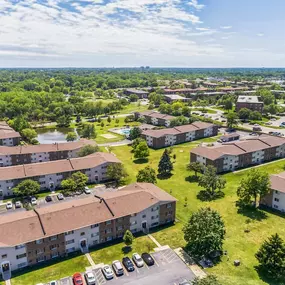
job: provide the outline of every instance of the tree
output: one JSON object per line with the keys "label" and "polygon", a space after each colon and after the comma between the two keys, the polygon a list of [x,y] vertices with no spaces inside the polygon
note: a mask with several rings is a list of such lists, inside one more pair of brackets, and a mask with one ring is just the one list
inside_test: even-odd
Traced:
{"label": "tree", "polygon": [[101,128],[103,128],[105,124],[104,124],[103,120],[100,125],[101,125]]}
{"label": "tree", "polygon": [[133,140],[141,136],[142,131],[141,130],[139,127],[133,127],[130,131],[129,135],[129,139],[132,140]]}
{"label": "tree", "polygon": [[257,253],[255,255],[260,265],[260,267],[267,275],[271,277],[276,278],[284,277],[285,273],[285,245],[283,240],[277,233],[275,234],[268,238],[270,239],[264,241]]}
{"label": "tree", "polygon": [[118,184],[127,177],[128,177],[128,175],[124,167],[121,163],[111,163],[113,164],[109,164],[107,168],[107,176],[110,180],[114,180],[116,184]]}
{"label": "tree", "polygon": [[81,136],[81,137],[90,139],[92,138],[96,138],[96,132],[94,124],[85,123],[84,125],[83,123],[82,130],[81,128],[79,132]]}
{"label": "tree", "polygon": [[207,275],[207,276],[203,278],[199,278],[197,277],[193,280],[191,284],[194,285],[221,285],[219,281],[218,283],[217,277],[213,275]]}
{"label": "tree", "polygon": [[23,197],[32,196],[39,192],[40,190],[40,185],[39,183],[35,181],[30,179],[26,179],[18,184],[17,186],[13,188],[13,192],[16,196]]}
{"label": "tree", "polygon": [[80,157],[83,157],[94,153],[99,151],[99,147],[96,145],[87,145],[85,146],[84,146],[79,150],[77,154],[79,158]]}
{"label": "tree", "polygon": [[224,109],[228,111],[232,109],[233,107],[233,102],[231,101],[234,101],[230,98],[229,98],[225,100],[224,103]]}
{"label": "tree", "polygon": [[145,140],[143,139],[139,137],[139,138],[134,139],[132,143],[132,151],[134,151],[139,144],[141,142]]}
{"label": "tree", "polygon": [[77,134],[74,132],[68,132],[66,138],[66,139],[68,142],[75,141],[77,138]]}
{"label": "tree", "polygon": [[108,116],[107,121],[109,124],[110,124],[112,120],[110,116]]}
{"label": "tree", "polygon": [[217,170],[214,166],[210,165],[205,168],[205,170],[201,177],[199,179],[198,185],[205,188],[208,198],[212,199],[216,197],[218,193],[219,192],[220,192],[225,188],[226,182],[224,178],[218,175],[217,174]]}
{"label": "tree", "polygon": [[197,175],[198,173],[202,173],[204,169],[204,165],[199,162],[191,162],[191,163],[187,165],[187,170],[192,171],[194,171],[196,179],[199,176]]}
{"label": "tree", "polygon": [[239,201],[241,205],[249,205],[251,202],[252,197],[254,200],[254,204],[256,207],[258,197],[260,198],[264,196],[269,193],[270,189],[270,179],[268,173],[259,171],[258,169],[253,169],[248,173],[247,177],[241,180],[240,185],[237,190],[237,194],[239,198]]}
{"label": "tree", "polygon": [[61,181],[61,184],[62,192],[64,195],[68,195],[72,194],[76,192],[83,192],[87,182],[88,182],[88,176],[79,171],[74,173],[69,177],[70,178]]}
{"label": "tree", "polygon": [[261,121],[262,119],[262,115],[261,113],[257,111],[254,111],[250,113],[249,118],[251,120],[257,121]]}
{"label": "tree", "polygon": [[70,195],[76,192],[76,184],[74,180],[70,178],[66,179],[61,181],[61,188],[62,188],[61,192],[66,196]]}
{"label": "tree", "polygon": [[137,159],[146,159],[149,155],[149,149],[147,144],[145,140],[142,141],[138,144],[134,150],[134,157]]}
{"label": "tree", "polygon": [[229,112],[226,117],[227,119],[227,127],[231,129],[236,125],[237,125],[238,121],[237,123],[237,115],[235,113],[231,112]]}
{"label": "tree", "polygon": [[244,120],[248,120],[251,112],[252,111],[246,108],[241,108],[238,113],[239,119]]}
{"label": "tree", "polygon": [[126,245],[127,247],[128,245],[128,247],[132,245],[134,238],[134,237],[130,230],[126,230],[125,234],[124,232],[123,240]]}
{"label": "tree", "polygon": [[34,141],[37,136],[37,132],[34,129],[26,128],[22,130],[21,133],[22,137],[27,141],[31,143],[32,142]]}
{"label": "tree", "polygon": [[218,251],[222,250],[224,240],[226,231],[225,230],[225,226],[220,214],[216,211],[209,208],[200,208],[198,211],[193,213],[188,222],[183,227],[184,238],[187,244],[187,249],[195,256],[200,257],[205,256],[209,254],[214,251]]}
{"label": "tree", "polygon": [[148,166],[143,169],[139,170],[139,171],[136,178],[137,178],[137,182],[144,182],[151,183],[155,184],[157,182],[156,179],[156,173],[154,169],[149,166]]}
{"label": "tree", "polygon": [[168,150],[166,148],[165,151],[163,153],[159,162],[158,169],[158,173],[162,176],[166,176],[170,175],[172,170],[173,170],[173,163],[172,163],[170,155]]}

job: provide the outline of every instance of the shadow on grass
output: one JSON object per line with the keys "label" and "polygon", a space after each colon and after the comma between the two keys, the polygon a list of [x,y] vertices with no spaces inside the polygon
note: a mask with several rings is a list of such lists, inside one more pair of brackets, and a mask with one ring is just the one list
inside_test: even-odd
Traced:
{"label": "shadow on grass", "polygon": [[122,253],[127,254],[132,251],[132,247],[130,246],[125,246],[123,247],[122,248]]}
{"label": "shadow on grass", "polygon": [[214,196],[213,194],[212,196],[208,191],[204,190],[201,190],[197,195],[197,199],[201,200],[202,201],[211,201],[223,198],[225,195],[225,193],[221,191],[215,192]]}
{"label": "shadow on grass", "polygon": [[256,208],[253,206],[238,206],[238,214],[244,215],[245,216],[253,220],[261,221],[267,218],[268,216],[264,211],[258,208]]}
{"label": "shadow on grass", "polygon": [[284,277],[282,278],[274,278],[267,275],[263,268],[259,266],[256,266],[254,267],[259,276],[259,278],[267,284],[272,285],[285,285]]}
{"label": "shadow on grass", "polygon": [[187,177],[186,176],[185,181],[192,183],[198,182],[199,181],[199,177],[194,175],[191,175]]}
{"label": "shadow on grass", "polygon": [[171,173],[167,174],[158,174],[157,177],[158,179],[163,180],[170,179],[168,178],[172,177],[173,174]]}
{"label": "shadow on grass", "polygon": [[148,162],[148,159],[146,158],[139,158],[141,159],[136,159],[132,161],[136,164],[143,164]]}
{"label": "shadow on grass", "polygon": [[169,223],[165,225],[160,226],[153,228],[152,227],[149,231],[150,234],[153,234],[162,230],[170,228],[174,226],[174,222],[170,222],[172,223]]}

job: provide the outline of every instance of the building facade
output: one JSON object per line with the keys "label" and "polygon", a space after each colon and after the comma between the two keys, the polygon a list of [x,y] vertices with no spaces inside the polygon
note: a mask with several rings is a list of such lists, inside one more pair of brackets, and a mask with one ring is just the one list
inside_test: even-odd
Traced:
{"label": "building facade", "polygon": [[62,180],[66,179],[75,172],[80,171],[88,176],[88,183],[100,183],[108,180],[107,173],[107,166],[113,163],[122,163],[114,155],[107,153],[102,153],[98,152],[84,157],[62,160],[36,163],[25,165],[20,165],[0,168],[0,198],[13,195],[13,188],[22,181],[26,179],[32,179],[36,181],[40,184],[41,190],[48,189],[53,190],[60,186]]}
{"label": "building facade", "polygon": [[157,126],[162,126],[169,127],[172,120],[176,118],[175,117],[170,115],[164,114],[154,111],[145,111],[143,112],[135,112],[134,115],[136,120],[138,120],[140,118],[144,118],[146,123],[149,124],[151,124]]}
{"label": "building facade", "polygon": [[0,146],[14,146],[19,145],[19,144],[21,140],[21,135],[8,125],[6,122],[2,121],[0,123]]}
{"label": "building facade", "polygon": [[237,101],[236,104],[236,110],[237,112],[241,110],[239,109],[246,108],[253,111],[257,111],[261,113],[263,112],[264,103],[261,101],[260,97],[256,96],[239,96]]}
{"label": "building facade", "polygon": [[0,146],[0,167],[3,167],[17,165],[33,163],[44,162],[77,157],[77,153],[86,145],[96,145],[94,141],[84,140],[86,139],[82,139],[76,142],[65,143],[45,144],[38,145],[16,146],[10,147],[4,146]]}
{"label": "building facade", "polygon": [[191,150],[190,157],[190,162],[199,162],[205,165],[212,165],[216,167],[218,172],[225,172],[260,164],[277,159],[284,158],[285,156],[285,138],[263,135],[258,138],[249,139],[232,143],[227,143],[212,147],[198,147]]}
{"label": "building facade", "polygon": [[65,256],[72,252],[77,251],[87,252],[89,248],[115,239],[122,238],[126,230],[132,231],[133,233],[146,232],[151,228],[169,223],[175,222],[176,204],[176,199],[153,184],[147,183],[134,183],[114,192],[106,192],[100,196],[88,197],[88,198],[66,201],[29,211],[12,213],[1,216],[0,225],[0,247],[1,267],[0,272],[4,276],[10,276],[12,271],[26,267],[35,265],[48,260]]}
{"label": "building facade", "polygon": [[143,131],[141,136],[145,139],[149,147],[156,149],[165,147],[177,144],[188,142],[202,138],[214,136],[218,134],[218,126],[209,123],[199,122],[194,122],[194,123],[186,125],[174,127],[174,128],[161,129],[157,130],[147,130]]}
{"label": "building facade", "polygon": [[148,96],[149,92],[141,90],[133,89],[128,89],[123,92],[127,95],[134,95],[138,96],[139,99],[144,99],[148,98]]}

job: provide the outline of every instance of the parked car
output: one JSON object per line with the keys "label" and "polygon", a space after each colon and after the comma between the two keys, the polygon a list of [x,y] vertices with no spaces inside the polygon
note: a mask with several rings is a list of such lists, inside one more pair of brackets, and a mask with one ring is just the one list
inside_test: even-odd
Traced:
{"label": "parked car", "polygon": [[37,205],[37,201],[36,197],[32,197],[31,200],[31,204],[33,205]]}
{"label": "parked car", "polygon": [[87,272],[84,274],[84,275],[87,285],[96,285],[96,279],[94,273],[91,271]]}
{"label": "parked car", "polygon": [[83,279],[80,273],[75,273],[72,278],[73,282],[74,285],[83,285],[84,283],[83,284]]}
{"label": "parked car", "polygon": [[138,253],[134,253],[132,257],[133,260],[137,267],[143,267],[144,265],[143,259],[142,258]]}
{"label": "parked car", "polygon": [[11,201],[8,201],[6,204],[6,209],[8,210],[13,208],[13,205]]}
{"label": "parked car", "polygon": [[123,265],[124,265],[127,270],[127,271],[131,272],[135,270],[134,265],[130,258],[128,257],[124,257],[122,260]]}
{"label": "parked car", "polygon": [[150,254],[148,253],[143,253],[142,256],[143,261],[149,266],[155,265],[154,264],[154,260]]}
{"label": "parked car", "polygon": [[124,272],[121,262],[117,260],[115,260],[114,262],[113,260],[112,266],[114,271],[117,276],[120,276],[124,274]]}
{"label": "parked car", "polygon": [[108,280],[113,278],[114,276],[113,270],[112,270],[111,266],[107,265],[104,265],[102,269],[102,272],[106,279]]}
{"label": "parked car", "polygon": [[283,122],[278,126],[284,128],[285,128],[285,122]]}
{"label": "parked car", "polygon": [[48,196],[45,197],[46,202],[51,202],[52,201],[52,197],[48,195]]}
{"label": "parked car", "polygon": [[91,194],[91,191],[89,187],[87,186],[85,186],[84,190],[85,194]]}
{"label": "parked car", "polygon": [[179,281],[179,285],[191,285],[191,284],[188,280],[184,279],[180,282]]}
{"label": "parked car", "polygon": [[64,195],[61,193],[60,192],[57,196],[58,200],[63,200],[64,199]]}
{"label": "parked car", "polygon": [[57,285],[57,281],[51,281],[50,280],[49,285]]}
{"label": "parked car", "polygon": [[22,206],[21,202],[20,201],[16,201],[15,204],[15,208],[21,208]]}

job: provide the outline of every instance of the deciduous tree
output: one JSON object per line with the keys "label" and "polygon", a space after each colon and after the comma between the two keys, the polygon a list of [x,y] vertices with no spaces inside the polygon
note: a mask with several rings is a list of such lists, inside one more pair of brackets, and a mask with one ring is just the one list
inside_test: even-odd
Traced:
{"label": "deciduous tree", "polygon": [[156,182],[156,173],[154,169],[149,166],[148,166],[143,169],[139,170],[138,174],[137,175],[137,182],[144,182],[151,183],[155,184]]}
{"label": "deciduous tree", "polygon": [[109,179],[115,181],[116,184],[118,184],[125,179],[128,175],[124,167],[121,163],[111,163],[107,168],[107,175]]}
{"label": "deciduous tree", "polygon": [[146,159],[149,155],[149,149],[147,144],[145,140],[142,141],[138,144],[134,150],[134,157],[137,159]]}
{"label": "deciduous tree", "polygon": [[202,173],[205,167],[204,166],[204,165],[199,162],[191,162],[191,163],[187,165],[187,170],[192,171],[194,171],[196,179],[199,176],[196,174],[201,173]]}
{"label": "deciduous tree", "polygon": [[67,141],[70,142],[75,141],[77,138],[77,136],[75,132],[68,132],[66,138]]}
{"label": "deciduous tree", "polygon": [[132,231],[126,230],[123,237],[123,240],[126,245],[127,246],[131,246],[133,242],[134,238],[133,234],[130,232]]}
{"label": "deciduous tree", "polygon": [[18,184],[17,186],[13,188],[13,192],[16,196],[21,197],[33,196],[34,195],[40,191],[40,185],[39,183],[35,181],[30,179],[26,179]]}

